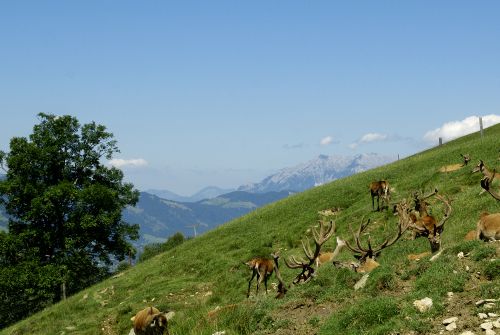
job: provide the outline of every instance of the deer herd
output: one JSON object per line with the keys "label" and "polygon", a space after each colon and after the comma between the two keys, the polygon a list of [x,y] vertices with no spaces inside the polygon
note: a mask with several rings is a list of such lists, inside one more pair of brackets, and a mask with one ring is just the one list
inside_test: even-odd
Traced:
{"label": "deer herd", "polygon": [[[430,251],[416,255],[409,255],[407,259],[416,260],[434,253],[439,254],[441,247],[441,236],[444,230],[444,225],[449,218],[452,210],[450,198],[440,194],[437,189],[425,195],[419,192],[415,192],[409,197],[395,203],[391,203],[391,190],[388,180],[380,180],[369,183],[373,211],[389,210],[392,204],[393,214],[398,217],[395,232],[380,243],[374,243],[366,232],[371,220],[361,223],[356,231],[351,230],[353,237],[352,241],[336,236],[337,245],[333,252],[321,251],[322,247],[336,232],[336,221],[329,221],[319,220],[318,225],[311,228],[314,246],[307,240],[302,240],[302,250],[305,257],[298,257],[292,256],[284,260],[288,268],[301,270],[292,283],[297,284],[309,281],[323,264],[331,264],[339,268],[347,268],[359,273],[367,273],[378,267],[377,257],[385,249],[396,243],[407,231],[411,231],[411,239],[422,237],[429,239]],[[278,252],[271,254],[272,258],[260,257],[255,257],[244,263],[252,270],[252,276],[248,282],[247,299],[250,295],[252,281],[257,277],[256,295],[263,281],[267,293],[267,281],[274,272],[279,283],[277,287],[277,298],[283,297],[288,289],[279,271],[279,260],[280,256]],[[138,312],[132,319],[134,326],[130,331],[129,335],[151,335],[168,334],[167,324],[174,312],[161,312],[152,306]],[[466,239],[475,239],[489,241],[500,241],[500,213],[491,213],[483,212],[480,217],[475,230],[468,233]],[[480,172],[483,176],[480,184],[484,190],[480,193],[487,192],[495,199],[500,201],[500,193],[493,190],[493,181],[500,181],[500,174],[487,168],[481,159],[477,166],[473,168],[472,173]],[[470,155],[461,155],[464,163],[451,165],[440,169],[440,173],[454,171],[467,165],[470,160]],[[356,261],[339,261],[337,257],[343,249],[349,250]],[[326,210],[318,212],[323,217],[339,215],[340,207],[333,210]],[[428,200],[435,197],[442,206],[431,205],[435,208],[442,208],[442,214],[436,217],[437,209],[432,209]],[[377,201],[377,208],[375,208],[375,197]],[[361,241],[366,235],[366,241]]]}
{"label": "deer herd", "polygon": [[[372,203],[372,210],[377,212],[392,207],[393,214],[398,217],[397,226],[394,233],[378,244],[372,242],[370,235],[366,231],[371,219],[361,223],[353,235],[352,241],[336,236],[337,243],[334,252],[325,252],[320,249],[336,232],[336,221],[329,221],[319,220],[317,226],[310,229],[312,233],[313,245],[306,239],[302,240],[303,257],[291,256],[284,260],[288,268],[301,270],[291,283],[296,284],[306,282],[313,277],[320,266],[329,263],[337,267],[348,268],[357,272],[368,273],[380,265],[376,260],[377,256],[385,249],[396,243],[407,231],[411,232],[411,239],[422,237],[429,239],[430,251],[422,254],[407,256],[410,260],[419,259],[423,256],[437,253],[441,248],[441,237],[444,227],[452,212],[451,201],[447,196],[440,194],[437,189],[427,194],[415,191],[409,198],[403,199],[395,203],[391,203],[391,189],[388,180],[381,180],[370,182],[369,187]],[[279,281],[277,298],[284,296],[287,290],[286,286],[279,272],[278,264],[279,254],[273,253],[273,259],[258,257],[245,263],[253,272],[248,284],[247,298],[249,297],[253,279],[257,277],[257,293],[263,280],[267,291],[267,280],[275,270]],[[484,211],[480,216],[475,232],[470,232],[471,238],[488,241],[500,241],[500,213],[490,214]],[[500,193],[492,189],[493,181],[500,181],[500,174],[489,170],[481,159],[477,166],[473,168],[472,173],[481,172],[483,176],[481,186],[484,190],[480,193],[487,192],[495,199],[500,201]],[[336,260],[342,249],[348,250],[356,260],[350,262]],[[460,169],[467,165],[470,160],[470,155],[461,155],[464,163],[458,164]],[[437,203],[432,206],[428,200],[432,198],[437,199]],[[441,172],[450,172],[452,168],[440,169]],[[341,210],[337,209],[330,215],[338,215]],[[366,242],[361,240],[366,235]],[[320,215],[326,215],[321,210]],[[375,208],[375,198],[377,203]]]}

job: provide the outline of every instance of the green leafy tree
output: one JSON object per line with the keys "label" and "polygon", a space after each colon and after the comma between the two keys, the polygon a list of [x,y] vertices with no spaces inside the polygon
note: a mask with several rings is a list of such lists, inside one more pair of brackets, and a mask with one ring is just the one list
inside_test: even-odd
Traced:
{"label": "green leafy tree", "polygon": [[99,280],[113,261],[122,260],[133,250],[129,240],[138,239],[138,226],[123,222],[121,214],[124,207],[137,204],[139,193],[132,184],[123,182],[123,173],[118,169],[104,165],[102,159],[112,159],[113,154],[119,152],[112,134],[105,127],[94,122],[81,126],[76,118],[68,115],[62,116],[39,114],[40,123],[35,125],[29,138],[15,137],[10,140],[10,153],[0,152],[0,165],[6,172],[6,178],[0,181],[0,200],[9,215],[8,233],[18,247],[16,253],[5,247],[0,252],[0,263],[7,263],[8,267],[18,266],[24,262],[41,266],[55,266],[59,277],[67,284],[69,294]]}

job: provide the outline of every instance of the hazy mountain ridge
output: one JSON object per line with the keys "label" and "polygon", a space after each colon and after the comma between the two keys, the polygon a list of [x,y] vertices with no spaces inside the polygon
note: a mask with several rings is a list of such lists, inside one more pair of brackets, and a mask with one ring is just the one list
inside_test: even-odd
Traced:
{"label": "hazy mountain ridge", "polygon": [[373,153],[361,154],[354,156],[333,156],[321,155],[314,159],[293,167],[285,168],[274,174],[263,179],[261,182],[240,186],[237,190],[246,192],[263,193],[273,191],[291,190],[297,192],[303,191],[315,186],[321,185],[350,175],[368,170],[395,161],[395,157],[381,155]]}
{"label": "hazy mountain ridge", "polygon": [[195,202],[206,199],[214,198],[220,195],[232,192],[235,189],[226,189],[220,188],[216,186],[209,186],[202,189],[194,194],[190,196],[183,196],[175,193],[168,190],[154,189],[150,189],[143,191],[152,194],[164,199],[167,199],[179,202]]}
{"label": "hazy mountain ridge", "polygon": [[181,232],[184,236],[193,236],[195,229],[198,234],[207,231],[264,205],[284,198],[291,194],[289,191],[273,192],[262,194],[252,194],[247,192],[235,191],[221,196],[196,202],[187,202],[183,203],[165,199],[146,192],[141,192],[138,202],[135,207],[127,207],[123,212],[123,220],[132,224],[140,224],[140,240],[134,243],[138,248],[153,241],[163,240],[177,232]]}

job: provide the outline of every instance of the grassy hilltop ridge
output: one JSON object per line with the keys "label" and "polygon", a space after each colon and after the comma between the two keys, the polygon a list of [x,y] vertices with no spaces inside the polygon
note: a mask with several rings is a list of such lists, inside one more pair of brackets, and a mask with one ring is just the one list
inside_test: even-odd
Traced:
{"label": "grassy hilltop ridge", "polygon": [[[169,327],[172,334],[212,334],[218,331],[226,331],[225,335],[242,334],[434,334],[443,328],[441,321],[447,317],[459,316],[457,334],[466,329],[478,332],[479,319],[475,316],[480,309],[473,303],[482,298],[500,298],[500,242],[463,241],[466,232],[474,230],[481,211],[500,212],[500,203],[487,194],[479,196],[481,175],[470,172],[481,158],[488,167],[499,169],[500,125],[485,129],[483,138],[475,133],[382,167],[348,177],[289,197],[259,209],[219,227],[119,274],[0,332],[6,334],[127,334],[131,326],[130,318],[138,310],[150,305],[177,312]],[[396,243],[383,251],[378,259],[381,266],[372,272],[365,288],[356,292],[352,287],[362,275],[346,269],[337,269],[330,265],[323,265],[317,272],[317,276],[306,284],[290,287],[284,299],[276,300],[274,289],[265,295],[262,288],[258,296],[245,297],[250,271],[241,263],[252,257],[280,250],[282,259],[291,255],[302,256],[300,241],[320,217],[318,211],[334,207],[342,208],[336,217],[337,231],[322,249],[334,249],[336,236],[351,239],[350,224],[354,228],[369,217],[373,221],[368,228],[374,244],[395,233],[397,218],[390,212],[372,212],[368,187],[369,181],[387,178],[393,188],[392,201],[406,198],[414,191],[430,192],[435,188],[451,199],[453,211],[442,236],[444,253],[433,263],[428,257],[418,261],[409,261],[406,255],[430,250],[427,238],[408,240],[409,232]],[[472,159],[469,165],[457,171],[445,173],[438,172],[441,166],[461,162],[460,153],[470,154]],[[435,303],[429,312],[420,313],[412,306],[413,300],[431,297]],[[281,259],[280,269],[284,279],[289,285],[298,272],[287,268]],[[442,206],[433,198],[432,212],[439,219],[443,216]],[[339,259],[352,260],[352,255],[344,250]],[[455,256],[461,251],[468,255],[463,260]],[[491,312],[500,312],[500,305],[498,301]],[[452,298],[447,298],[447,292],[455,292]],[[273,274],[270,282],[277,282]],[[256,291],[253,281],[252,294]]]}

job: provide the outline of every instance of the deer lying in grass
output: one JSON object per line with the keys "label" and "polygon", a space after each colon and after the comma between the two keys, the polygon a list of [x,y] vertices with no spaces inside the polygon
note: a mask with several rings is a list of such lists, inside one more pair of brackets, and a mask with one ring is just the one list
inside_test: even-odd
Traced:
{"label": "deer lying in grass", "polygon": [[374,202],[375,196],[377,199],[377,211],[380,211],[380,207],[379,202],[381,196],[384,203],[385,202],[387,208],[390,198],[389,182],[386,180],[381,180],[379,181],[374,181],[370,183],[369,187],[372,200],[372,209],[375,210],[374,206]]}
{"label": "deer lying in grass", "polygon": [[[356,272],[369,272],[379,266],[379,264],[375,259],[382,250],[394,244],[403,235],[407,228],[406,221],[400,218],[398,224],[398,230],[395,236],[387,239],[377,247],[373,248],[371,242],[371,238],[369,234],[366,247],[363,246],[360,240],[360,236],[364,231],[370,222],[370,219],[365,223],[360,225],[357,232],[353,233],[355,245],[351,245],[348,241],[344,241],[346,247],[354,253],[354,257],[358,259],[358,263],[351,263],[349,267],[353,268]],[[341,266],[346,266],[341,264]]]}
{"label": "deer lying in grass", "polygon": [[500,193],[496,192],[491,189],[491,186],[496,175],[498,175],[494,169],[491,178],[489,177],[484,177],[481,181],[481,187],[486,191],[495,199],[499,201],[500,201]]}
{"label": "deer lying in grass", "polygon": [[281,277],[279,270],[278,261],[279,257],[280,257],[278,253],[274,253],[270,255],[274,258],[272,259],[260,257],[253,258],[245,263],[248,267],[252,269],[252,276],[249,281],[248,284],[247,299],[250,294],[251,284],[256,275],[257,277],[256,296],[259,290],[260,285],[264,280],[265,289],[267,295],[267,282],[268,278],[272,275],[273,271],[276,271],[276,277],[279,279],[278,294],[277,298],[282,296],[286,293],[287,289]]}
{"label": "deer lying in grass", "polygon": [[483,212],[480,216],[480,218],[477,224],[476,235],[476,239],[480,240],[493,241],[500,240],[500,213],[489,214],[488,212]]}
{"label": "deer lying in grass", "polygon": [[175,312],[168,312],[164,313],[159,311],[156,307],[149,307],[140,311],[131,319],[133,322],[133,328],[128,335],[168,335],[168,322],[173,316]]}
{"label": "deer lying in grass", "polygon": [[[482,172],[483,176],[483,180],[489,181],[487,183],[488,189],[490,188],[492,184],[494,179],[500,179],[500,174],[495,172],[496,171],[490,171],[486,166],[482,160],[480,160],[478,164],[472,171],[472,173]],[[482,194],[487,190],[483,188],[483,190],[478,194]]]}
{"label": "deer lying in grass", "polygon": [[317,260],[320,256],[320,251],[323,244],[332,236],[335,231],[335,224],[332,220],[326,225],[323,221],[319,221],[319,232],[316,228],[312,228],[312,230],[315,246],[315,250],[313,252],[309,243],[302,240],[302,247],[307,260],[302,259],[298,259],[292,256],[287,260],[285,258],[285,264],[292,269],[302,269],[301,273],[297,275],[293,282],[295,284],[308,281],[313,275],[315,271],[312,266],[315,262],[318,267],[321,261],[327,261],[328,256],[324,256],[322,260]]}
{"label": "deer lying in grass", "polygon": [[425,236],[428,238],[431,248],[431,252],[433,253],[439,250],[441,245],[441,235],[444,229],[444,225],[451,213],[451,208],[450,201],[439,195],[435,195],[445,206],[445,212],[443,218],[438,222],[433,216],[425,215],[417,219],[415,215],[406,209],[401,207],[397,210],[400,217],[410,229],[414,231],[414,237],[419,236]]}
{"label": "deer lying in grass", "polygon": [[460,154],[460,155],[463,159],[463,163],[453,164],[444,166],[439,169],[440,172],[452,172],[458,170],[467,165],[468,165],[469,161],[471,160],[470,155],[465,154]]}

